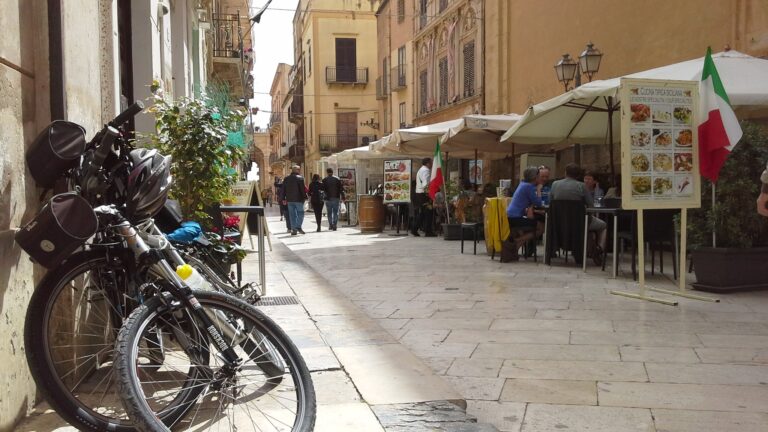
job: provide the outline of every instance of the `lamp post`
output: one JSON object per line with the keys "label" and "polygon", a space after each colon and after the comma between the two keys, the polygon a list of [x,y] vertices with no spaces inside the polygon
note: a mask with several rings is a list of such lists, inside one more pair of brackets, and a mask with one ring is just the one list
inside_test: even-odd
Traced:
{"label": "lamp post", "polygon": [[554,67],[558,79],[564,86],[566,92],[572,89],[568,87],[571,81],[575,81],[575,88],[581,86],[581,75],[586,74],[590,82],[594,76],[598,71],[603,54],[590,41],[585,49],[579,56],[579,61],[577,62],[566,53],[562,57]]}
{"label": "lamp post", "polygon": [[[573,89],[569,87],[570,82],[574,80],[574,88],[581,86],[581,75],[586,74],[589,81],[591,82],[594,75],[598,72],[601,60],[603,54],[596,48],[592,42],[589,42],[584,50],[579,56],[578,62],[571,58],[569,53],[565,53],[554,67],[558,79],[564,86],[566,92]],[[581,145],[577,143],[574,146],[574,159],[577,164],[581,165]],[[612,147],[611,148],[611,157],[612,175],[613,171]]]}

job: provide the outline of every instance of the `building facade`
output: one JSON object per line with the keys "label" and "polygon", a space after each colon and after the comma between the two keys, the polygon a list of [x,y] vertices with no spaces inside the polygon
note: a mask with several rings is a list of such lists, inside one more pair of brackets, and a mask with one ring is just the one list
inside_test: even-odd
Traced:
{"label": "building facade", "polygon": [[377,45],[378,59],[377,63],[376,94],[379,101],[379,117],[381,121],[381,131],[384,136],[397,129],[408,127],[414,124],[414,115],[415,111],[413,71],[414,45],[413,37],[414,31],[413,19],[415,11],[416,0],[384,0],[377,12]]}
{"label": "building facade", "polygon": [[[152,81],[159,82],[165,94],[172,97],[195,96],[206,88],[213,63],[210,50],[213,45],[210,21],[215,2],[184,0],[69,0],[65,2],[30,0],[21,2],[0,2],[0,27],[3,31],[0,47],[0,276],[0,333],[6,336],[0,344],[0,361],[4,369],[0,392],[0,431],[14,430],[15,425],[38,402],[36,389],[24,359],[23,331],[27,303],[36,283],[45,272],[43,268],[32,263],[14,242],[14,231],[33,217],[47,198],[39,199],[42,192],[27,173],[24,154],[39,132],[55,119],[65,119],[85,127],[87,139],[134,101],[149,99]],[[143,112],[132,121],[129,128],[141,132],[154,132],[154,117]]]}
{"label": "building facade", "polygon": [[376,50],[370,48],[376,46],[376,13],[381,0],[370,0],[354,2],[346,0],[300,0],[294,17],[294,54],[295,66],[292,84],[292,101],[291,120],[304,131],[295,135],[297,141],[303,138],[304,150],[304,174],[309,175],[318,171],[317,164],[321,157],[346,149],[364,145],[380,136],[381,121],[378,117],[378,108],[375,93]]}
{"label": "building facade", "polygon": [[485,53],[483,35],[484,2],[480,0],[416,0],[415,11],[412,21],[414,29],[414,51],[413,69],[415,93],[415,124],[421,125],[456,119],[468,114],[479,114],[485,112],[483,83],[484,69],[483,57]]}
{"label": "building facade", "polygon": [[271,99],[271,110],[269,126],[270,141],[269,146],[269,173],[273,176],[284,177],[288,163],[287,159],[289,148],[289,141],[294,137],[295,131],[295,126],[288,121],[287,109],[285,103],[289,97],[290,85],[289,81],[291,65],[281,63],[277,66],[270,91]]}
{"label": "building facade", "polygon": [[[488,113],[523,113],[531,105],[561,94],[565,88],[556,78],[554,66],[566,52],[574,59],[584,50],[587,43],[591,42],[604,53],[596,79],[606,79],[704,56],[708,45],[717,53],[727,46],[753,56],[764,57],[768,55],[768,2],[761,0],[650,0],[642,2],[618,2],[610,0],[581,0],[577,2],[565,2],[557,0],[485,0],[485,108]],[[568,163],[574,161],[595,167],[608,165],[608,152],[604,146],[578,146],[558,153],[558,175],[562,175],[562,168]],[[617,164],[621,152],[615,151]]]}

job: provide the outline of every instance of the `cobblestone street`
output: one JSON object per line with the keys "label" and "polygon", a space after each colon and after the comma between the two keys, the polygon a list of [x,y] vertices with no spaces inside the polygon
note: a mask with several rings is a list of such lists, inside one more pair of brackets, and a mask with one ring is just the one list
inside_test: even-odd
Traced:
{"label": "cobblestone street", "polygon": [[[592,265],[587,271],[558,262],[551,267],[528,261],[504,265],[484,255],[459,254],[459,242],[381,234],[368,235],[341,225],[338,231],[313,232],[316,224],[305,221],[306,236],[290,237],[277,217],[269,217],[273,235],[345,296],[328,297],[321,282],[306,285],[298,294],[310,314],[328,312],[316,324],[334,339],[357,346],[358,358],[347,348],[333,350],[341,359],[363,397],[368,384],[383,395],[392,386],[384,381],[373,382],[379,373],[364,355],[382,355],[381,347],[397,351],[395,340],[433,369],[467,401],[469,414],[504,431],[682,431],[764,431],[768,416],[768,296],[760,292],[722,295],[720,304],[680,298],[678,308],[609,295],[610,289],[635,290],[636,286],[626,274],[615,280]],[[673,282],[657,274],[648,284],[674,290]],[[351,328],[340,325],[338,315],[357,316],[356,307],[365,313],[344,323],[361,325]],[[364,398],[374,406],[381,401]]]}

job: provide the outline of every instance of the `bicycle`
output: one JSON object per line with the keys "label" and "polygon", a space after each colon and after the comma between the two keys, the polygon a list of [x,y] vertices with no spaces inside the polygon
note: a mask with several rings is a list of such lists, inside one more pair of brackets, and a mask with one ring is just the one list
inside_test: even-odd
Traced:
{"label": "bicycle", "polygon": [[[185,263],[177,251],[168,245],[146,245],[162,242],[154,228],[148,232],[138,232],[128,219],[132,216],[147,216],[146,202],[126,201],[126,180],[143,162],[155,160],[166,168],[170,161],[156,154],[147,155],[130,147],[117,127],[142,109],[141,104],[135,104],[102,129],[86,147],[76,166],[65,166],[60,175],[68,179],[69,188],[97,207],[91,211],[98,217],[100,228],[89,245],[74,245],[81,250],[52,265],[53,269],[44,277],[32,296],[25,325],[25,339],[29,366],[36,383],[52,406],[64,419],[83,430],[133,431],[134,424],[114,393],[112,366],[115,356],[113,344],[125,318],[130,312],[177,294],[187,297],[175,301],[188,307],[202,304],[175,274],[170,263]],[[238,339],[238,350],[248,349],[248,355],[267,358],[259,370],[280,385],[281,371],[289,370],[293,379],[301,383],[297,399],[308,416],[302,418],[302,424],[314,419],[314,392],[303,360],[285,334],[277,328],[266,337]],[[144,360],[149,365],[147,370],[160,371],[172,363],[171,348],[183,344],[163,328],[155,326],[147,333]],[[156,417],[170,424],[177,423],[193,406],[192,402],[206,389],[200,386],[186,388]],[[147,193],[153,206],[165,199],[169,183],[155,182],[151,188],[139,187],[135,191]],[[248,322],[273,323],[256,309],[242,309]],[[224,340],[221,333],[214,328],[202,339],[196,334],[186,340]],[[189,316],[203,323],[208,315],[204,305]],[[238,301],[219,294],[197,293],[206,303],[208,298],[226,298],[227,304]],[[210,349],[194,358],[201,366],[211,361]],[[198,380],[202,368],[196,368],[187,378]],[[141,255],[130,249],[136,244],[144,244]],[[230,354],[228,361],[244,360]],[[129,214],[126,219],[114,203]],[[215,311],[211,316],[219,319],[223,316]],[[148,255],[152,257],[153,265],[146,263]],[[288,360],[276,358],[287,354]],[[34,222],[25,228],[34,229]],[[237,331],[250,330],[249,326]]]}

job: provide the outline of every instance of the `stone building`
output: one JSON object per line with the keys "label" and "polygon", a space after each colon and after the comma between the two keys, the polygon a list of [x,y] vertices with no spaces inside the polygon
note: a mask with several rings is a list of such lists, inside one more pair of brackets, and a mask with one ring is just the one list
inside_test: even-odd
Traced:
{"label": "stone building", "polygon": [[[561,94],[565,89],[557,79],[553,67],[566,52],[576,59],[590,41],[604,53],[596,79],[606,79],[704,56],[708,45],[716,52],[728,45],[735,50],[759,57],[768,56],[768,3],[764,0],[649,0],[641,2],[619,2],[611,0],[581,0],[577,2],[554,0],[485,0],[485,76],[485,109],[487,113],[523,113],[531,105]],[[577,146],[558,153],[558,176],[567,162],[576,161],[595,167],[608,165],[608,152],[604,146]],[[615,151],[617,162],[621,152]]]}
{"label": "stone building", "polygon": [[308,176],[319,171],[317,163],[323,156],[346,149],[364,145],[380,136],[380,128],[373,75],[376,63],[376,11],[381,0],[352,1],[348,0],[300,0],[294,18],[294,68],[291,83],[291,102],[293,109],[289,109],[289,119],[303,132],[297,132],[295,139],[304,139],[304,174]]}
{"label": "stone building", "polygon": [[[289,122],[286,102],[289,98],[290,85],[289,81],[291,65],[281,63],[277,66],[270,91],[272,99],[271,104],[271,112],[269,126],[270,139],[269,150],[269,170],[272,177],[277,176],[282,178],[287,174],[287,170],[289,163],[287,161],[289,150],[295,144],[295,125]],[[289,144],[293,140],[293,143]]]}
{"label": "stone building", "polygon": [[381,131],[384,136],[399,128],[403,128],[413,125],[415,102],[414,104],[413,60],[414,47],[413,43],[414,27],[415,0],[383,0],[377,12],[377,45],[378,59],[377,63],[376,94],[379,101],[379,117],[381,121]]}
{"label": "stone building", "polygon": [[[177,97],[197,95],[206,86],[213,62],[211,58],[212,37],[209,32],[211,13],[219,1],[166,0],[68,0],[64,2],[30,0],[0,2],[0,26],[4,34],[0,41],[0,315],[0,333],[5,336],[0,344],[0,362],[3,366],[3,379],[0,383],[0,431],[13,430],[15,425],[39,400],[24,357],[23,327],[27,303],[36,283],[45,272],[43,268],[33,264],[14,242],[14,230],[32,218],[47,198],[40,199],[42,190],[36,187],[25,166],[24,153],[40,131],[54,119],[64,119],[83,125],[88,139],[106,123],[135,100],[144,100],[150,96],[149,87],[155,79],[161,83],[166,94]],[[148,114],[139,114],[129,127],[143,133],[154,130],[154,119]]]}
{"label": "stone building", "polygon": [[417,0],[416,12],[413,18],[415,55],[413,67],[416,92],[416,106],[415,123],[419,125],[435,123],[459,118],[464,115],[484,113],[484,98],[483,79],[484,73],[483,54],[483,14],[484,2],[479,0]]}

